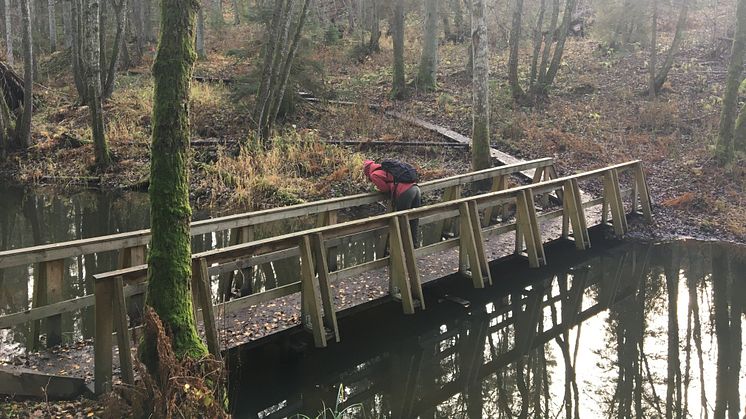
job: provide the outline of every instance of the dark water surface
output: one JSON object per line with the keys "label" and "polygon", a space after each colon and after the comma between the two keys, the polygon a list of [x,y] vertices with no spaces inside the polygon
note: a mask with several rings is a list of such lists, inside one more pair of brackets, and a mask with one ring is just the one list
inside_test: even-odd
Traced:
{"label": "dark water surface", "polygon": [[340,320],[341,341],[321,350],[303,346],[308,337],[290,335],[274,339],[261,347],[233,351],[229,359],[235,417],[262,418],[294,417],[297,413],[315,417],[324,406],[346,411],[342,417],[380,418],[604,418],[698,418],[721,417],[729,410],[732,418],[743,418],[746,401],[743,331],[746,300],[746,247],[728,244],[684,241],[660,244],[624,243],[586,252],[562,251],[548,254],[550,266],[539,270],[524,269],[522,260],[492,265],[495,286],[482,290],[470,289],[469,281],[455,276],[425,289],[428,309],[413,316],[405,316],[394,301]]}

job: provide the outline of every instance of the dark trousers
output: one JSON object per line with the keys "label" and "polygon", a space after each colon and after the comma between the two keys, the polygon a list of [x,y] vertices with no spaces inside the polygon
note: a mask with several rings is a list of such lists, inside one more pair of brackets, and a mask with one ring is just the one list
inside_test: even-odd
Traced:
{"label": "dark trousers", "polygon": [[[397,197],[394,202],[394,210],[397,211],[420,207],[422,202],[421,199],[421,193],[420,188],[416,185],[415,184]],[[415,247],[419,247],[419,240],[418,231],[419,219],[410,219],[410,228],[414,245]]]}

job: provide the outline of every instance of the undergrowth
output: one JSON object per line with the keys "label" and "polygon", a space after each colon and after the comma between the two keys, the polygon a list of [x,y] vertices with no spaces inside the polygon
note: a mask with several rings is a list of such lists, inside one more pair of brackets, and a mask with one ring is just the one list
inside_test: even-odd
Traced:
{"label": "undergrowth", "polygon": [[343,196],[356,189],[364,182],[362,171],[363,158],[361,154],[323,143],[314,131],[308,130],[302,132],[288,131],[274,138],[272,148],[266,151],[254,149],[247,146],[242,148],[238,156],[233,156],[224,149],[219,150],[216,162],[212,165],[202,164],[201,168],[204,174],[204,178],[198,188],[209,195],[211,205],[224,204],[250,209],[256,209],[301,203],[310,198],[339,196]]}
{"label": "undergrowth", "polygon": [[171,342],[159,317],[151,307],[146,307],[144,318],[145,333],[154,335],[159,359],[157,377],[153,377],[135,357],[135,367],[140,379],[134,386],[120,386],[107,395],[105,417],[113,418],[128,417],[149,417],[161,419],[198,417],[227,418],[224,388],[226,381],[225,367],[222,362],[209,356],[202,359],[177,359],[172,349]]}

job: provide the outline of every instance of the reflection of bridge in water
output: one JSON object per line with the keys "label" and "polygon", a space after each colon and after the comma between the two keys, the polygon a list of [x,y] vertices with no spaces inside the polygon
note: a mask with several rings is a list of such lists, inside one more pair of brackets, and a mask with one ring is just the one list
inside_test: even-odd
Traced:
{"label": "reflection of bridge in water", "polygon": [[[537,270],[527,270],[516,259],[493,265],[493,269],[521,278],[521,282],[488,291],[474,290],[455,279],[428,288],[429,301],[440,297],[441,302],[420,316],[403,321],[392,306],[382,306],[348,319],[346,338],[340,344],[296,356],[280,342],[241,352],[239,348],[227,359],[234,374],[237,417],[278,418],[313,413],[334,405],[339,385],[345,388],[341,409],[358,404],[355,416],[404,418],[423,417],[483,417],[491,408],[497,410],[515,406],[529,406],[538,401],[539,395],[527,387],[516,394],[503,394],[494,406],[485,407],[485,398],[491,392],[505,392],[503,381],[517,382],[525,378],[514,376],[525,368],[505,370],[509,365],[521,362],[532,352],[544,354],[544,344],[557,339],[568,359],[572,356],[567,331],[636,293],[642,277],[649,273],[650,246],[613,245],[607,250],[593,251],[578,265],[579,255],[557,243],[547,250],[559,263]],[[526,374],[541,374],[541,369],[535,364]]]}
{"label": "reflection of bridge in water", "polygon": [[[577,250],[591,247],[586,210],[593,209],[600,216],[589,221],[611,226],[616,237],[626,234],[628,213],[640,210],[647,221],[651,219],[650,197],[639,160],[559,178],[550,159],[540,159],[422,183],[423,192],[443,191],[443,202],[408,210],[337,223],[338,211],[381,202],[381,194],[364,194],[196,222],[192,226],[193,235],[230,230],[231,246],[194,254],[192,262],[195,317],[201,320],[210,352],[220,358],[221,343],[216,315],[253,315],[278,299],[300,308],[299,317],[318,347],[325,347],[329,339],[339,341],[346,332],[340,333],[337,317],[342,281],[374,273],[383,279],[387,293],[400,302],[408,315],[426,307],[422,284],[422,262],[446,254],[456,255],[455,265],[476,289],[494,283],[488,264],[495,245],[510,232],[515,253],[535,269],[547,264],[544,227],[557,219],[561,237],[571,240]],[[0,316],[0,329],[30,323],[38,338],[38,321],[45,318],[48,344],[59,344],[61,316],[95,305],[95,392],[103,392],[111,383],[113,366],[112,332],[128,330],[127,306],[146,291],[147,265],[143,265],[150,231],[142,231],[0,252],[0,268],[38,265],[34,301],[30,310]],[[66,259],[118,250],[121,270],[94,274],[95,294],[60,302]],[[315,227],[295,228],[288,233],[257,239],[256,228],[271,222],[285,222],[315,216]],[[217,277],[219,295],[241,278],[254,284],[251,295],[215,304],[213,281]],[[133,383],[130,333],[116,333],[123,382]],[[407,224],[414,218],[435,233],[435,240],[416,246]],[[276,280],[271,288],[267,279],[256,287],[257,271],[277,273],[294,265],[292,280],[281,283]],[[382,249],[388,243],[389,255],[373,250],[355,258],[345,251],[353,243],[379,243],[370,249]],[[492,192],[463,196],[472,182],[491,182]],[[511,187],[507,177],[530,170],[532,183]],[[522,342],[536,339],[518,334]],[[580,193],[582,188],[596,194]],[[495,275],[496,284],[504,279]]]}

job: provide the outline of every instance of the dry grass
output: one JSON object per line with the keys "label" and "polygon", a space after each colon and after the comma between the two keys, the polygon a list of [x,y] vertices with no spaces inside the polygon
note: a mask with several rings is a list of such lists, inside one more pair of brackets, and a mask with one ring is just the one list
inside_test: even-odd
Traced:
{"label": "dry grass", "polygon": [[250,209],[296,204],[310,198],[340,196],[358,188],[363,182],[362,168],[363,158],[359,153],[351,152],[343,148],[327,145],[319,141],[317,133],[310,130],[300,132],[290,131],[273,139],[273,147],[267,151],[254,151],[245,147],[236,158],[221,150],[214,165],[203,165],[204,178],[198,188],[202,192],[210,195],[210,205],[223,204]]}

